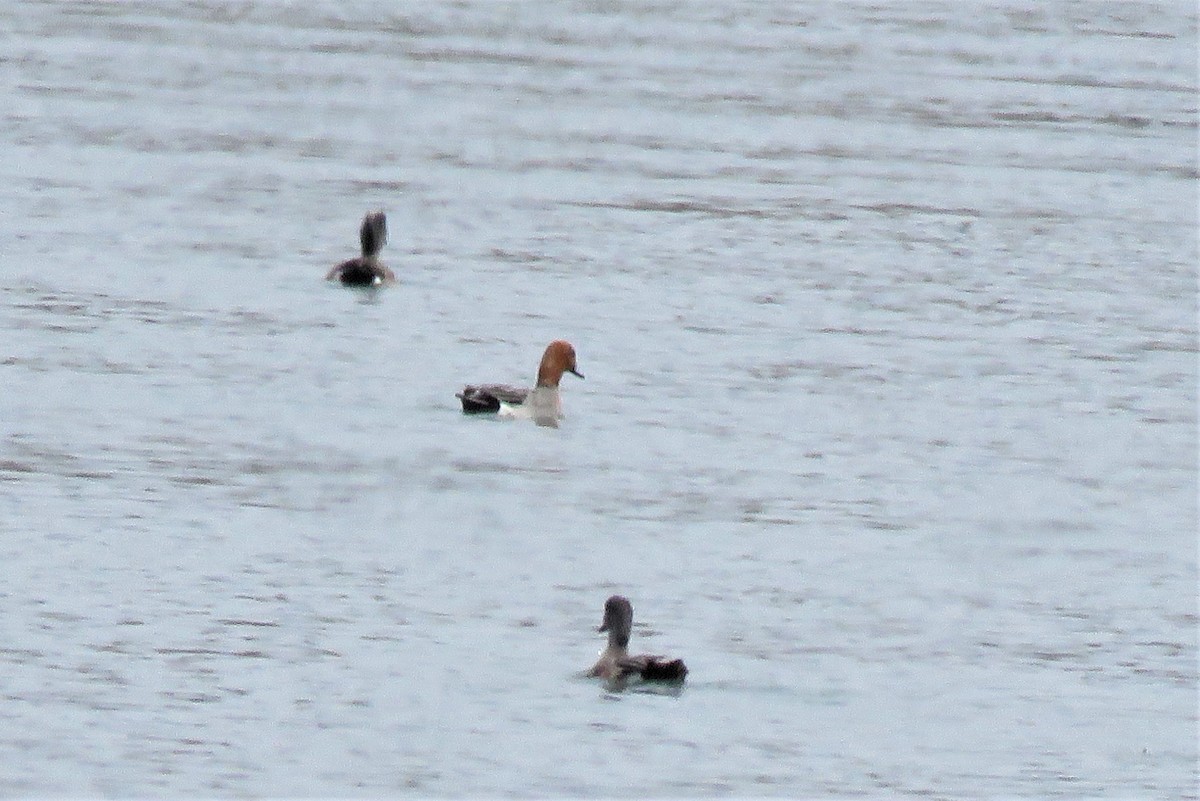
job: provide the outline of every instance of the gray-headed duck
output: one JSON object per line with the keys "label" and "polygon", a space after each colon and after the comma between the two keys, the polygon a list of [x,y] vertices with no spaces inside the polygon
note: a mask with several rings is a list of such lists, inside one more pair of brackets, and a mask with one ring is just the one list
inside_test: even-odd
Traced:
{"label": "gray-headed duck", "polygon": [[609,633],[607,646],[587,675],[604,679],[610,686],[622,687],[632,680],[681,683],[689,672],[681,659],[668,659],[664,656],[646,654],[631,656],[627,651],[632,628],[633,610],[631,602],[623,596],[613,595],[605,603],[603,621],[598,631]]}
{"label": "gray-headed duck", "polygon": [[563,340],[555,340],[548,345],[541,359],[534,388],[530,389],[504,385],[468,385],[455,396],[461,400],[463,412],[469,414],[489,413],[517,417],[530,417],[541,425],[556,425],[562,414],[559,384],[564,373],[569,372],[582,379],[584,375],[578,371],[575,350],[571,344]]}
{"label": "gray-headed duck", "polygon": [[360,238],[362,255],[339,264],[330,270],[326,277],[327,280],[338,280],[345,286],[372,286],[395,282],[395,274],[378,259],[378,254],[387,240],[386,215],[381,211],[368,213],[364,218],[360,230]]}

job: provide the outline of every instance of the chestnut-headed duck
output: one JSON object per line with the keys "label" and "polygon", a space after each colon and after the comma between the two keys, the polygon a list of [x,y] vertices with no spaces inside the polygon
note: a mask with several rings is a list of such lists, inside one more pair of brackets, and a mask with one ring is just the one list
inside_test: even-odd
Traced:
{"label": "chestnut-headed duck", "polygon": [[387,240],[386,215],[381,211],[368,213],[364,218],[360,230],[360,238],[362,255],[346,261],[332,268],[326,276],[326,280],[338,280],[345,286],[371,286],[395,282],[394,272],[379,261],[378,254]]}
{"label": "chestnut-headed duck", "polygon": [[531,389],[521,388],[507,385],[468,385],[455,396],[461,400],[463,412],[469,414],[491,413],[503,416],[530,417],[540,425],[554,426],[562,416],[561,400],[559,394],[559,383],[564,373],[569,372],[582,379],[584,375],[577,370],[575,350],[571,344],[563,340],[555,340],[548,345],[540,362],[535,387]]}
{"label": "chestnut-headed duck", "polygon": [[613,595],[605,603],[603,621],[598,631],[609,633],[607,646],[587,675],[604,679],[611,687],[622,688],[631,680],[681,683],[689,672],[681,659],[668,659],[660,655],[650,655],[646,654],[630,656],[627,652],[633,622],[633,607],[628,599],[619,595]]}

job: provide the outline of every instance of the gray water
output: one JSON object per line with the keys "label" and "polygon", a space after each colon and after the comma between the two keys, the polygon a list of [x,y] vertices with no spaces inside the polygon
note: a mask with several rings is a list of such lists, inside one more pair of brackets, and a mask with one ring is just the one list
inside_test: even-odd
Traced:
{"label": "gray water", "polygon": [[[0,3],[0,333],[0,796],[656,796],[1197,797],[1197,28],[1193,3],[393,3],[9,2]],[[546,342],[572,340],[587,380],[564,378],[562,428],[463,417],[453,395],[466,381],[530,382]],[[595,659],[602,601],[617,591],[635,602],[634,647],[685,658],[692,672],[682,693],[610,692],[578,675]],[[356,252],[359,219],[373,207],[388,211],[396,285],[371,294],[325,284],[326,269]]]}

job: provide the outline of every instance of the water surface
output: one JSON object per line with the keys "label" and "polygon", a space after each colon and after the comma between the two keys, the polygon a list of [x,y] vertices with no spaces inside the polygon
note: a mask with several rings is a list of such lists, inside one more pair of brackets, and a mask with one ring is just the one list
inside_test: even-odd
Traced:
{"label": "water surface", "polygon": [[[0,563],[0,794],[8,796],[653,796],[1196,797],[1197,779],[1196,16],[1189,3],[732,3],[143,3],[28,2],[0,7],[7,103],[0,115],[0,332]],[[557,430],[463,418],[452,395],[465,381],[530,381],[547,341],[572,340],[587,379],[564,378],[565,424]],[[682,694],[609,693],[576,675],[595,659],[602,602],[614,591],[634,599],[636,647],[685,657],[692,673]],[[324,285],[327,268],[354,253],[363,212],[386,209],[398,286],[373,294]]]}

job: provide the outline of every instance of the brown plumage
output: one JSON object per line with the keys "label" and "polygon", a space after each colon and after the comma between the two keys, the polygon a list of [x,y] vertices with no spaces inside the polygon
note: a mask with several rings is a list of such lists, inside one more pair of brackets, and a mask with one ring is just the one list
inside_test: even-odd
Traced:
{"label": "brown plumage", "polygon": [[632,656],[627,653],[628,644],[632,629],[633,609],[631,602],[623,596],[613,595],[605,602],[603,622],[598,631],[608,633],[608,643],[597,662],[587,674],[591,677],[598,677],[606,680],[611,686],[622,687],[632,680],[682,683],[689,672],[681,659],[668,659],[664,656],[643,654]]}
{"label": "brown plumage", "polygon": [[361,255],[341,263],[330,270],[326,277],[327,280],[339,280],[344,286],[371,286],[395,281],[395,274],[378,259],[378,254],[387,240],[386,215],[381,211],[368,213],[364,218],[360,230]]}

